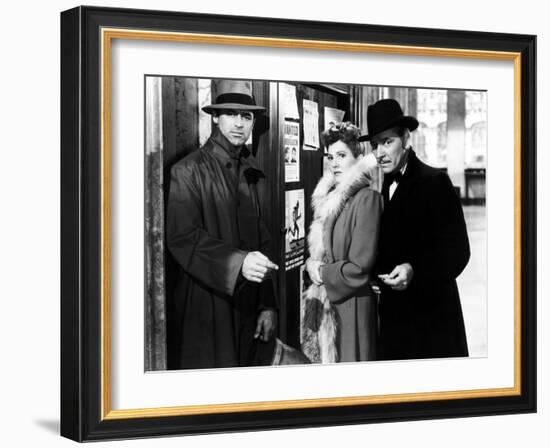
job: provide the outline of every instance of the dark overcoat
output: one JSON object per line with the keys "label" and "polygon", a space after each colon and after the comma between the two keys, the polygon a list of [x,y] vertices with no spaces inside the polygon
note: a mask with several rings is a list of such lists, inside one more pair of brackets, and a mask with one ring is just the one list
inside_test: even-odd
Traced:
{"label": "dark overcoat", "polygon": [[235,149],[216,128],[205,145],[175,164],[172,169],[167,215],[166,232],[168,248],[178,264],[179,271],[175,295],[177,318],[181,332],[180,368],[207,368],[251,365],[254,354],[254,332],[260,310],[276,308],[273,281],[267,280],[260,285],[245,280],[241,273],[243,261],[248,252],[258,250],[270,257],[269,234],[261,218],[258,190],[258,183],[264,181],[264,175],[257,167],[253,157],[245,147]]}
{"label": "dark overcoat", "polygon": [[399,291],[383,286],[379,310],[380,326],[379,352],[381,359],[406,359],[468,356],[468,351],[463,317],[456,280],[467,264],[470,256],[469,242],[463,213],[459,198],[447,174],[421,162],[410,149],[406,170],[391,199],[388,195],[389,184],[385,182],[382,191],[385,203],[381,226],[377,272],[388,275],[397,264],[410,263],[414,271],[413,280],[405,291]]}

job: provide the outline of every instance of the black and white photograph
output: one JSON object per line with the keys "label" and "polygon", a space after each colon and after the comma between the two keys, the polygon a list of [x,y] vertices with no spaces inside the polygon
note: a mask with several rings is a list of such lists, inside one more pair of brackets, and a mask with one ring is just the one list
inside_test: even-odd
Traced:
{"label": "black and white photograph", "polygon": [[146,75],[144,81],[145,109],[145,371],[263,367],[272,369],[287,364],[326,364],[450,358],[482,358],[488,355],[487,318],[487,206],[486,196],[488,99],[486,91],[399,86],[317,83],[294,81],[207,78]]}

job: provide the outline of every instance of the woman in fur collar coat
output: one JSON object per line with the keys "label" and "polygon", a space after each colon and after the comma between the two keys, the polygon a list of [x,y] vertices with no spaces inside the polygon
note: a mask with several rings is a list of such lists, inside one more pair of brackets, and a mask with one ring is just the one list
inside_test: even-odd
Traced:
{"label": "woman in fur collar coat", "polygon": [[323,143],[328,149],[330,169],[320,180],[313,194],[312,201],[314,217],[308,236],[309,258],[305,264],[312,283],[305,294],[305,309],[303,351],[312,361],[326,363],[374,360],[377,329],[377,314],[376,297],[369,284],[376,256],[382,204],[381,194],[371,188],[372,174],[376,166],[376,161],[372,155],[363,156],[358,138],[361,131],[349,122],[344,122],[329,129],[322,134]]}

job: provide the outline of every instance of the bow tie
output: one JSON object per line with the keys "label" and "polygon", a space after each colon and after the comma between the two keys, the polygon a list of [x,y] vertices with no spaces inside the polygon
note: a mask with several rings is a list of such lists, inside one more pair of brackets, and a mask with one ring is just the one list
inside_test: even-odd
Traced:
{"label": "bow tie", "polygon": [[403,177],[403,173],[399,169],[398,171],[394,173],[390,173],[385,175],[385,181],[386,181],[388,185],[390,185],[394,182],[398,183],[397,184],[401,181]]}

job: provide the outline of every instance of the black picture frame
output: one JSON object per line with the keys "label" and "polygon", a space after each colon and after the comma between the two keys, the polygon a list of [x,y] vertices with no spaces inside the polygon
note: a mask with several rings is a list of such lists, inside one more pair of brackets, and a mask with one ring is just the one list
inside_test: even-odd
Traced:
{"label": "black picture frame", "polygon": [[[92,7],[78,7],[61,13],[61,435],[79,441],[290,428],[426,419],[536,412],[536,36],[526,35],[321,22]],[[147,30],[222,35],[254,36],[264,38],[363,43],[415,47],[513,53],[520,57],[520,156],[521,164],[516,183],[521,207],[519,249],[520,288],[519,293],[519,382],[517,395],[332,406],[238,412],[219,412],[194,415],[157,415],[153,412],[135,417],[105,418],[109,409],[105,401],[102,371],[105,361],[102,357],[102,256],[102,213],[109,213],[102,208],[101,97],[101,28]]]}

